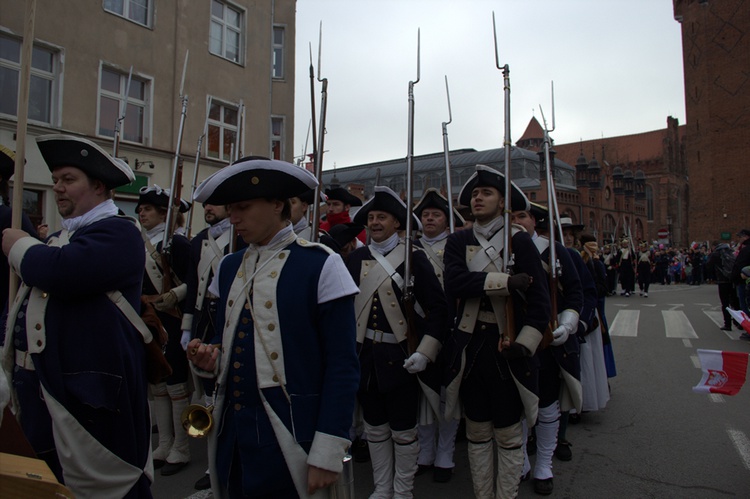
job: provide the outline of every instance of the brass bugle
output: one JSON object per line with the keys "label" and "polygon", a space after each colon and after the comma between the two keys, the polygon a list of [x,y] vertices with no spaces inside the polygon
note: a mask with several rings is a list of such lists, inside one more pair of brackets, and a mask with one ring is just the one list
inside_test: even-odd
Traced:
{"label": "brass bugle", "polygon": [[192,404],[183,410],[181,417],[182,425],[189,436],[196,438],[202,438],[206,437],[213,426],[213,416],[212,418],[213,405],[207,406],[196,404]]}

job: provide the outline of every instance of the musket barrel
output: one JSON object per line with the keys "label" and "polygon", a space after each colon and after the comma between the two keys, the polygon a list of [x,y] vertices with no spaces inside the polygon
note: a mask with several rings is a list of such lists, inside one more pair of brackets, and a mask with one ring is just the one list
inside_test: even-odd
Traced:
{"label": "musket barrel", "polygon": [[449,151],[447,125],[452,122],[452,116],[448,83],[447,76],[445,76],[446,91],[449,114],[449,118],[448,122],[443,122],[442,125],[445,167],[446,175],[446,186],[447,192],[449,228],[450,232],[451,233],[455,232],[455,221],[453,215],[453,207],[452,186]]}

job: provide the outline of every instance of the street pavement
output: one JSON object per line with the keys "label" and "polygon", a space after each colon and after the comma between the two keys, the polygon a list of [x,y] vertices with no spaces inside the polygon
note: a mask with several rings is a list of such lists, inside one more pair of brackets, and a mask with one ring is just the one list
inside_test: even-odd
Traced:
{"label": "street pavement", "polygon": [[[555,477],[552,498],[713,498],[750,497],[750,387],[745,387],[736,397],[693,393],[691,388],[701,380],[696,350],[700,348],[750,353],[750,342],[739,340],[740,331],[723,332],[718,328],[723,324],[716,285],[707,284],[699,286],[675,285],[652,285],[648,297],[609,297],[606,308],[617,366],[617,376],[610,379],[611,398],[605,410],[582,414],[581,423],[569,426],[567,437],[572,443],[573,460],[567,462],[553,461]],[[192,461],[186,469],[171,477],[156,476],[152,489],[154,497],[167,499],[211,497],[210,491],[196,492],[193,485],[206,469],[206,441],[191,440]],[[454,475],[449,483],[434,483],[429,473],[416,478],[414,493],[415,498],[468,498],[473,496],[465,438],[459,438],[456,445]],[[356,463],[354,467],[356,498],[367,498],[373,489],[370,463]],[[519,498],[537,497],[531,480],[520,484]]]}

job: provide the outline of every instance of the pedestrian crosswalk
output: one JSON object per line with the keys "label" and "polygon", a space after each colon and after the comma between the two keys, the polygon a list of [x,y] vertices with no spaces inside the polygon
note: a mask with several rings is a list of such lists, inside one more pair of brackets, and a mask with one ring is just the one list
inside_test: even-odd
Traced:
{"label": "pedestrian crosswalk", "polygon": [[[702,332],[707,328],[705,319],[694,318],[694,310],[689,308],[687,314],[682,305],[670,304],[666,310],[633,310],[624,308],[616,311],[614,317],[610,319],[610,336],[625,337],[636,337],[646,331],[640,331],[641,313],[648,314],[659,313],[662,317],[664,334],[667,338],[700,339],[696,329]],[[701,310],[710,321],[710,331],[714,332],[713,326],[720,328],[723,324],[723,315],[721,311],[714,308]],[[736,339],[736,335],[729,333],[730,338]],[[694,328],[693,321],[699,321]],[[692,322],[688,315],[693,318]]]}

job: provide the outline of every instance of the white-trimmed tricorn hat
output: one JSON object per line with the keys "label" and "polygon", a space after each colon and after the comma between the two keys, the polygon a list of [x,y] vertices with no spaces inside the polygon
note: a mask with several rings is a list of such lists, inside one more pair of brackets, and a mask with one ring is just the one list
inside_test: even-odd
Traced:
{"label": "white-trimmed tricorn hat", "polygon": [[[414,209],[414,214],[421,219],[421,215],[424,210],[428,208],[433,208],[441,210],[447,218],[449,215],[449,210],[448,201],[435,187],[426,189],[419,202]],[[465,220],[454,206],[453,210],[454,226],[457,227],[463,227]]]}
{"label": "white-trimmed tricorn hat", "polygon": [[36,140],[39,149],[50,171],[54,171],[57,168],[69,166],[78,168],[94,179],[100,180],[106,187],[110,189],[129,184],[135,180],[135,175],[128,165],[122,159],[114,158],[100,147],[89,140],[80,137],[58,134],[38,136]]}
{"label": "white-trimmed tricorn hat", "polygon": [[[386,186],[374,186],[374,194],[357,212],[354,217],[353,222],[366,226],[369,212],[374,210],[387,212],[394,216],[398,221],[400,225],[399,230],[406,230],[407,206],[394,191]],[[423,229],[419,220],[413,212],[412,217],[413,229],[418,230]]]}
{"label": "white-trimmed tricorn hat", "polygon": [[316,178],[309,172],[303,168],[283,161],[263,159],[252,159],[245,161],[241,160],[220,170],[207,178],[196,188],[193,199],[198,202],[216,205],[222,205],[259,198],[276,199],[281,200],[301,195],[318,184]]}
{"label": "white-trimmed tricorn hat", "polygon": [[[502,196],[505,196],[505,178],[504,174],[488,166],[484,165],[478,164],[475,172],[462,187],[458,197],[458,203],[464,206],[470,206],[472,191],[477,187],[493,187],[497,189]],[[511,211],[530,211],[529,200],[518,186],[511,181]]]}

